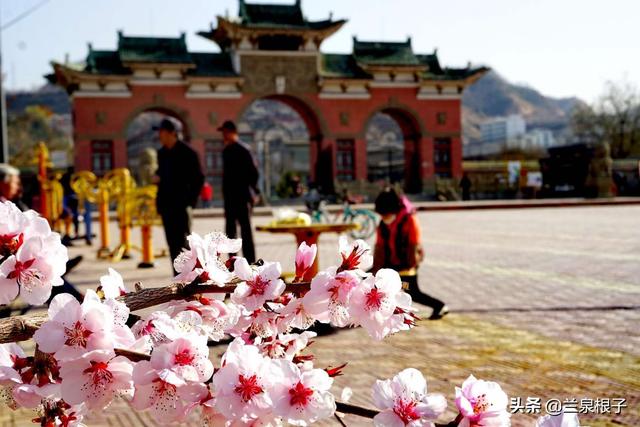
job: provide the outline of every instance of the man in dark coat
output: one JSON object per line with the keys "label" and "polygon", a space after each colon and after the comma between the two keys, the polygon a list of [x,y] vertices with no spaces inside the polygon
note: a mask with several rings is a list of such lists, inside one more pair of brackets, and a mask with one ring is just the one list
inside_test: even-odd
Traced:
{"label": "man in dark coat", "polygon": [[158,212],[162,218],[172,262],[187,245],[186,237],[190,234],[191,222],[191,209],[196,205],[204,180],[200,162],[197,153],[189,146],[181,140],[178,133],[180,124],[170,118],[164,118],[158,127],[154,127],[158,132],[159,139],[162,146],[158,152],[158,168],[155,181],[158,185],[158,192],[156,202]]}
{"label": "man in dark coat", "polygon": [[236,125],[230,121],[226,121],[218,130],[222,132],[224,144],[223,154],[223,191],[226,227],[226,234],[231,238],[235,238],[237,234],[237,225],[239,224],[241,230],[242,246],[243,255],[249,263],[255,262],[255,254],[250,217],[251,209],[258,194],[257,184],[259,175],[256,163],[248,147],[243,143],[239,141]]}

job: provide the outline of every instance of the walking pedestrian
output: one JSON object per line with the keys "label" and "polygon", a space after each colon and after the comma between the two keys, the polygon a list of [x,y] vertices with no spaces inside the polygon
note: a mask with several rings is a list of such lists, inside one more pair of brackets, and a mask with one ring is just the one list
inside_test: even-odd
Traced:
{"label": "walking pedestrian", "polygon": [[165,118],[154,129],[158,131],[159,140],[162,146],[158,151],[158,169],[154,180],[158,186],[158,190],[156,202],[158,212],[162,219],[166,238],[172,262],[187,245],[187,237],[190,233],[191,225],[192,209],[196,206],[204,178],[197,153],[182,140],[179,132],[180,124],[172,118]]}
{"label": "walking pedestrian", "polygon": [[467,201],[470,200],[470,188],[471,190],[472,183],[467,173],[465,172],[459,184],[459,186],[462,190],[462,197],[463,201]]}
{"label": "walking pedestrian", "polygon": [[421,291],[418,284],[417,268],[424,257],[424,252],[421,242],[420,227],[413,208],[408,200],[404,197],[400,197],[394,190],[389,188],[381,192],[375,200],[375,210],[382,218],[378,228],[374,254],[373,273],[377,272],[381,268],[390,268],[399,272],[403,282],[408,283],[408,292],[414,302],[429,306],[433,309],[430,319],[439,319],[448,313],[448,308],[443,302]]}
{"label": "walking pedestrian", "polygon": [[255,262],[255,252],[250,218],[251,210],[259,195],[257,186],[259,174],[256,163],[247,145],[240,141],[235,123],[231,121],[225,121],[218,130],[222,133],[224,145],[223,153],[223,177],[222,181],[226,228],[226,234],[231,238],[237,238],[237,225],[239,225],[242,242],[242,248],[243,256],[251,263]]}
{"label": "walking pedestrian", "polygon": [[[78,196],[71,186],[71,182],[74,171],[74,167],[70,165],[62,176],[60,180],[63,190],[63,205],[64,213],[63,213],[66,225],[66,233],[63,237],[63,243],[68,246],[72,246],[72,241],[78,238],[80,218],[79,213],[79,201]],[[74,236],[70,235],[70,221],[73,225],[74,231]]]}

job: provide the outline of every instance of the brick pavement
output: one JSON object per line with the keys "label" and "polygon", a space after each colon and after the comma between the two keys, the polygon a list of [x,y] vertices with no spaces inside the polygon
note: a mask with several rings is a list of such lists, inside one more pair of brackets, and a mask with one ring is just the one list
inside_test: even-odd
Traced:
{"label": "brick pavement", "polygon": [[[320,364],[350,361],[345,375],[336,381],[336,395],[344,384],[354,388],[354,403],[371,405],[368,389],[375,379],[387,377],[408,366],[419,368],[428,379],[430,391],[444,393],[453,406],[453,387],[470,374],[499,381],[510,396],[550,398],[601,398],[626,397],[628,406],[619,416],[610,414],[582,416],[584,426],[640,425],[640,301],[640,230],[638,226],[640,206],[559,209],[464,211],[419,213],[423,227],[427,259],[420,269],[421,287],[449,303],[453,314],[438,322],[424,321],[413,331],[396,335],[380,343],[374,343],[359,329],[341,331],[333,335],[319,338],[312,348]],[[266,259],[282,261],[285,270],[292,270],[293,237],[256,233],[258,255]],[[116,266],[130,284],[140,279],[149,286],[168,282],[169,265],[166,259],[158,259],[158,268],[151,270],[136,270],[137,260],[127,260]],[[98,417],[89,420],[88,425],[155,425],[144,415],[129,411],[125,402],[119,402]],[[88,259],[69,278],[82,286],[93,286],[109,264]],[[337,236],[328,235],[321,238],[321,268],[336,260]],[[29,425],[30,414],[0,410],[0,425]],[[195,228],[199,233],[222,228],[221,219],[209,218],[196,220]],[[514,427],[530,425],[532,418],[517,414],[513,419]],[[368,425],[365,420],[347,416],[349,426]],[[86,248],[77,247],[70,252],[87,254]],[[157,232],[154,240],[160,245],[164,237]],[[212,357],[216,357],[222,348],[212,348]],[[255,224],[266,222],[269,218],[259,217]],[[451,407],[447,418],[454,417]]]}

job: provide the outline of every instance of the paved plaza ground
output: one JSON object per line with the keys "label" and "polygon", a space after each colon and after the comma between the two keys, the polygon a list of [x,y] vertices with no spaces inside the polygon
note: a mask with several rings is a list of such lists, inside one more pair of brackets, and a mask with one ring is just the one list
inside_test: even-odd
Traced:
{"label": "paved plaza ground", "polygon": [[[586,399],[599,399],[599,412],[606,412],[606,399],[626,398],[626,406],[620,413],[580,414],[582,426],[640,426],[640,206],[607,206],[599,207],[431,212],[419,213],[427,256],[420,270],[420,285],[426,291],[446,301],[452,313],[440,321],[421,321],[414,330],[396,335],[382,342],[372,342],[363,330],[352,329],[319,338],[312,348],[319,366],[349,362],[344,376],[337,379],[334,391],[338,397],[343,386],[354,389],[353,403],[371,407],[370,386],[377,378],[387,378],[406,367],[417,367],[427,376],[430,392],[443,393],[448,398],[449,410],[441,422],[455,417],[454,390],[469,374],[499,382],[510,397],[541,398],[542,409],[550,399],[577,399],[578,405]],[[111,265],[120,271],[129,285],[139,280],[149,287],[167,284],[171,277],[167,258],[159,258],[155,270],[135,269],[138,259],[126,260],[114,265],[94,259],[94,250],[78,244],[71,249],[71,255],[83,254],[86,260],[68,278],[83,288],[95,288],[99,276]],[[284,270],[292,270],[295,246],[291,236],[256,233],[258,257],[282,262]],[[104,413],[87,420],[89,426],[118,425],[155,425],[145,414],[136,414],[121,400]],[[321,269],[337,261],[337,235],[323,235],[320,244]],[[28,425],[31,414],[0,409],[0,425]],[[203,233],[224,228],[221,218],[198,218],[194,225],[195,231]],[[530,426],[536,417],[517,413],[512,419],[514,426]],[[367,420],[348,415],[344,422],[350,426],[370,425]],[[155,231],[156,247],[163,247],[164,238],[160,230]],[[223,347],[213,347],[211,356],[218,357]],[[268,217],[256,217],[255,225],[267,222]],[[423,307],[421,311],[427,318],[430,310]],[[323,425],[339,425],[333,420]]]}

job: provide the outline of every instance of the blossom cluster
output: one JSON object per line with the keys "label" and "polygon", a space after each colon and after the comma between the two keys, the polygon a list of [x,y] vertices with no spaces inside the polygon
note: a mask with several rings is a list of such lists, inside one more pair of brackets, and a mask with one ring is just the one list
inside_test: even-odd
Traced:
{"label": "blossom cluster", "polygon": [[[398,272],[386,269],[367,274],[372,262],[369,246],[363,241],[339,240],[339,264],[310,277],[317,251],[315,245],[301,245],[296,256],[294,283],[284,284],[280,263],[266,262],[250,265],[245,258],[225,256],[240,249],[241,242],[216,232],[201,236],[195,233],[188,237],[189,245],[175,261],[176,281],[203,290],[158,306],[156,310],[141,317],[133,314],[125,303],[129,295],[121,276],[112,268],[101,279],[96,291],[88,290],[81,303],[68,294],[55,295],[48,308],[48,318],[33,335],[38,351],[30,357],[15,343],[0,345],[0,398],[11,408],[32,408],[40,412],[36,422],[46,426],[80,426],[85,415],[105,409],[117,398],[127,399],[135,410],[148,411],[160,426],[199,417],[201,424],[216,426],[277,426],[287,424],[303,426],[334,416],[340,408],[331,390],[335,376],[342,374],[343,365],[336,367],[318,366],[308,348],[317,334],[309,329],[317,322],[339,327],[362,327],[375,341],[416,326],[410,296],[404,292]],[[40,304],[49,298],[51,286],[57,285],[67,256],[58,236],[34,213],[22,213],[9,204],[1,204],[1,213],[11,220],[0,224],[0,246],[3,256],[0,275],[0,303],[6,304],[19,294],[27,303]],[[373,420],[376,426],[430,426],[448,407],[443,395],[427,393],[427,382],[418,370],[406,369],[391,379],[376,381],[371,398],[379,411]],[[506,395],[498,384],[469,377],[455,392],[459,426],[510,426]],[[210,358],[209,344],[230,343],[220,358]],[[540,419],[539,426],[550,427],[549,421]]]}
{"label": "blossom cluster", "polygon": [[0,305],[10,304],[19,294],[23,301],[32,305],[40,305],[47,301],[51,294],[52,286],[58,286],[63,284],[62,276],[65,272],[68,259],[67,249],[62,244],[59,234],[52,231],[48,222],[33,211],[22,212],[12,202],[0,202],[0,269]]}

